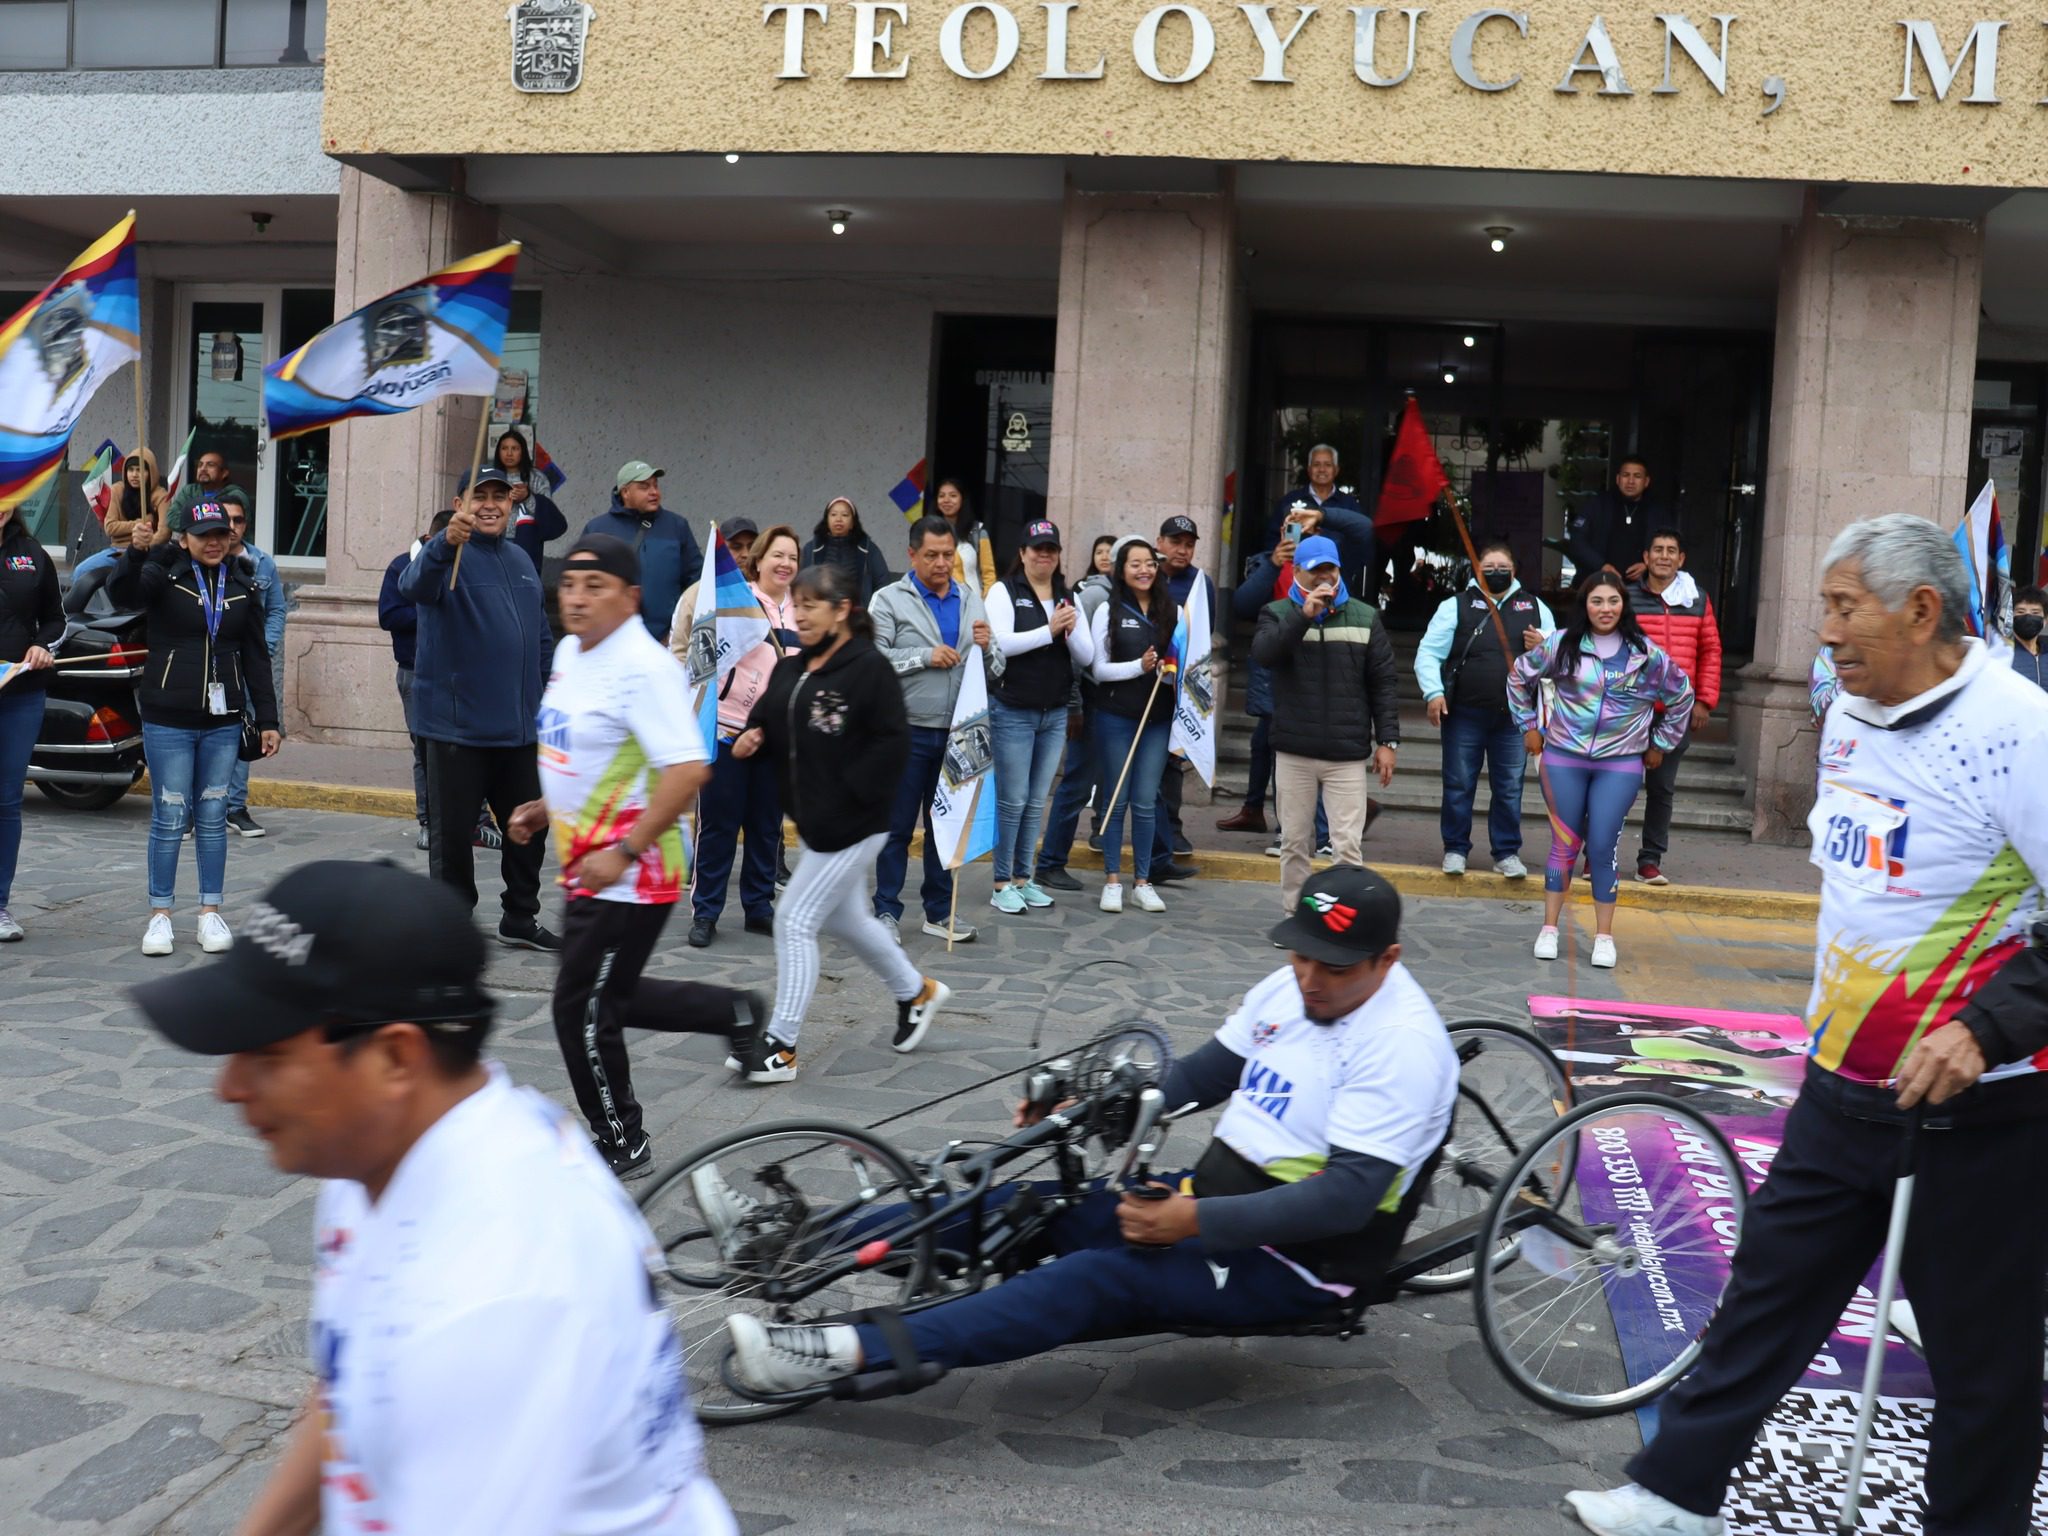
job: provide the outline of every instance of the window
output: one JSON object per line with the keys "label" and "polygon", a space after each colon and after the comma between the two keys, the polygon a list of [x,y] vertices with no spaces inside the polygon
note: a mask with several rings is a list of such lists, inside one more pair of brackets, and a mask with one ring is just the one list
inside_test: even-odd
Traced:
{"label": "window", "polygon": [[327,0],[0,0],[0,70],[196,68],[319,64],[323,59]]}

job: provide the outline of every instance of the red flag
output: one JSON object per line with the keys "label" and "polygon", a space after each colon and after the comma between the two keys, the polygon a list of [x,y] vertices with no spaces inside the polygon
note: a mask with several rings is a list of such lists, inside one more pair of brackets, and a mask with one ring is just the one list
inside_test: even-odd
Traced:
{"label": "red flag", "polygon": [[1374,516],[1376,530],[1381,539],[1400,526],[1426,517],[1449,482],[1431,443],[1416,398],[1407,398]]}

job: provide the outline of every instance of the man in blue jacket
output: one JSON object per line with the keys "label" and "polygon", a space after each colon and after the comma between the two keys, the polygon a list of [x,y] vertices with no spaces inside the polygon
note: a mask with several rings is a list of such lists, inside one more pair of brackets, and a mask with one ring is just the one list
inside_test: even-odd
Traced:
{"label": "man in blue jacket", "polygon": [[[226,503],[233,540],[230,556],[247,562],[262,605],[264,636],[270,659],[275,697],[282,708],[284,668],[282,645],[288,614],[287,596],[275,560],[248,537],[249,511],[245,505]],[[250,762],[238,759],[231,774],[228,796],[228,828],[244,837],[263,837],[267,830],[247,811]],[[253,720],[253,702],[248,707]]]}
{"label": "man in blue jacket", "polygon": [[[434,878],[448,884],[474,908],[477,900],[472,844],[480,807],[487,802],[502,827],[521,804],[540,798],[535,724],[554,649],[540,579],[532,561],[510,538],[511,483],[505,470],[487,465],[474,479],[463,476],[464,497],[445,529],[429,538],[398,580],[399,595],[417,607],[412,727],[425,746],[428,787],[429,867]],[[556,953],[561,940],[538,922],[542,841],[519,844],[506,839],[500,852],[504,890],[499,939],[506,944]]]}
{"label": "man in blue jacket", "polygon": [[657,640],[667,643],[672,615],[686,586],[700,579],[703,555],[688,522],[678,514],[663,509],[660,482],[666,471],[636,459],[620,467],[610,509],[591,519],[583,531],[616,536],[634,548],[641,565],[642,621]]}
{"label": "man in blue jacket", "polygon": [[1358,583],[1359,593],[1369,595],[1374,583],[1374,523],[1351,488],[1337,485],[1339,458],[1334,446],[1319,443],[1308,452],[1306,482],[1283,495],[1275,504],[1270,517],[1266,541],[1273,546],[1281,543],[1292,511],[1298,506],[1319,513],[1319,531],[1339,545],[1342,572],[1348,582]]}

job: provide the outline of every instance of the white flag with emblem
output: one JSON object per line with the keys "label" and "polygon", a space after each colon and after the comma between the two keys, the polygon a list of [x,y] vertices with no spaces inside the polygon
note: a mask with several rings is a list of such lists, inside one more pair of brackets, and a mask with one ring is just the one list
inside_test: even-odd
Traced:
{"label": "white flag with emblem", "polygon": [[1212,628],[1209,598],[1210,584],[1206,577],[1198,576],[1182,609],[1173,639],[1176,693],[1168,749],[1182,754],[1208,785],[1214,785],[1216,750],[1215,700],[1211,656]]}
{"label": "white flag with emblem", "polygon": [[955,869],[993,850],[995,843],[995,794],[992,735],[982,649],[969,644],[962,648],[962,676],[948,742],[930,812],[932,836],[947,868]]}

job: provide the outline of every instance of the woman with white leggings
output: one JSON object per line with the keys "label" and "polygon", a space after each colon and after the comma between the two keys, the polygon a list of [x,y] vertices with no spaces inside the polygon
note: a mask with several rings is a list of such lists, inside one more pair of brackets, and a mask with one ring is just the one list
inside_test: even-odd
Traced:
{"label": "woman with white leggings", "polygon": [[820,932],[839,938],[889,987],[899,1006],[892,1048],[904,1053],[918,1046],[951,990],[921,974],[871,909],[867,886],[876,855],[887,836],[890,810],[908,760],[910,738],[900,682],[872,641],[867,615],[854,604],[854,584],[841,566],[806,567],[790,585],[800,652],[780,660],[731,750],[741,760],[767,750],[778,766],[783,806],[798,827],[799,858],[774,914],[779,986],[760,1061],[735,1063],[752,1083],[788,1082],[796,1076],[796,1041],[818,980]]}

